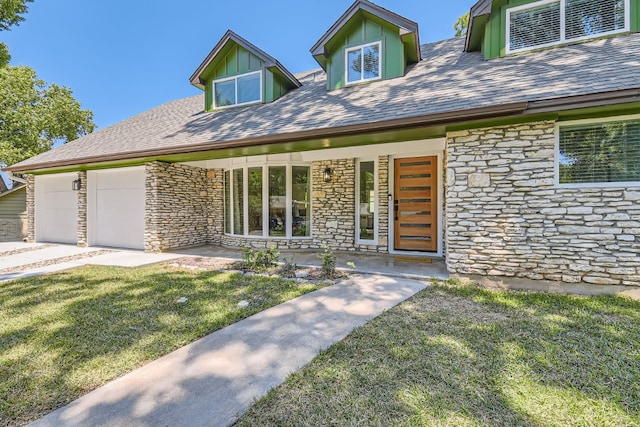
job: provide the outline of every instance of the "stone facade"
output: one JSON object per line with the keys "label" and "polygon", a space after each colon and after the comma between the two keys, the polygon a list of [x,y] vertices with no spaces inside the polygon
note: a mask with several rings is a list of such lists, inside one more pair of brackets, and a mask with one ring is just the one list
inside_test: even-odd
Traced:
{"label": "stone facade", "polygon": [[[355,158],[313,162],[311,169],[312,177],[312,224],[313,246],[319,248],[324,243],[328,244],[332,249],[351,251],[355,250]],[[330,182],[325,182],[323,175],[327,167],[332,169],[333,175]]]}
{"label": "stone facade", "polygon": [[221,210],[213,207],[215,200],[220,206],[221,200],[214,197],[212,193],[214,188],[221,188],[219,184],[221,173],[211,174],[205,169],[185,165],[154,162],[146,165],[145,171],[146,201],[145,230],[145,250],[155,252],[168,249],[207,244],[214,241],[210,235],[211,231],[221,229],[221,219],[215,217],[214,212],[220,214]]}
{"label": "stone facade", "polygon": [[20,241],[24,239],[27,235],[28,225],[28,221],[26,215],[24,217],[12,218],[6,218],[0,217],[0,241]]}
{"label": "stone facade", "polygon": [[555,147],[555,122],[546,121],[533,123],[448,133],[446,154],[445,253],[450,274],[499,276],[611,285],[640,285],[640,189],[620,187],[610,188],[560,188],[555,185],[554,165]]}
{"label": "stone facade", "polygon": [[27,218],[27,242],[31,243],[35,243],[35,175],[28,175],[26,180],[27,182],[26,196]]}
{"label": "stone facade", "polygon": [[80,181],[80,188],[78,192],[78,206],[77,229],[77,246],[81,247],[85,247],[88,245],[87,234],[87,171],[81,171],[77,173]]}

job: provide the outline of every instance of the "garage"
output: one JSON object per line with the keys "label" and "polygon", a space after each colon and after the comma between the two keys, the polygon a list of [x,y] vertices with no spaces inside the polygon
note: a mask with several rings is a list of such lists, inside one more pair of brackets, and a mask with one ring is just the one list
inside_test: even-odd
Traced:
{"label": "garage", "polygon": [[101,171],[91,171],[87,173],[88,187],[87,199],[88,207],[88,237],[90,245],[112,247],[138,249],[144,249],[145,186],[145,177],[144,168],[131,168],[113,169]]}
{"label": "garage", "polygon": [[76,173],[35,176],[35,201],[36,219],[35,223],[36,241],[41,242],[66,243],[77,244],[77,211],[78,192],[72,189],[72,182],[78,178]]}

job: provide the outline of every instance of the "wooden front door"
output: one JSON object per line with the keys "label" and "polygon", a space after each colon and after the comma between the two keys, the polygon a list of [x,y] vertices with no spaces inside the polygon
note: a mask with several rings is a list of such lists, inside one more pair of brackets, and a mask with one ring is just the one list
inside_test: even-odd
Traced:
{"label": "wooden front door", "polygon": [[423,251],[437,251],[438,244],[437,237],[437,193],[437,157],[434,156],[394,159],[394,248],[398,250]]}

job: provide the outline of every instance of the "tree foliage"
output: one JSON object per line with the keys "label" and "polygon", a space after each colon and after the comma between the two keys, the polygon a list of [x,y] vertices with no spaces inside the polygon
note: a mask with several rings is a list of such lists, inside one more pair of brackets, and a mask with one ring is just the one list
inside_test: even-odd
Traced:
{"label": "tree foliage", "polygon": [[[51,149],[55,142],[66,142],[93,131],[94,127],[92,111],[82,110],[80,105],[73,97],[70,89],[53,84],[50,85],[38,78],[34,70],[28,67],[9,65],[9,51],[5,43],[0,43],[0,166],[10,165]],[[28,4],[33,0],[0,0],[0,31],[5,31],[25,20],[23,16],[28,10]]]}
{"label": "tree foliage", "polygon": [[29,67],[4,66],[0,68],[0,164],[10,165],[50,149],[56,141],[66,142],[93,131],[94,125],[92,120],[93,114],[87,110],[82,110],[80,104],[74,99],[70,90],[55,84],[47,85],[47,83],[37,78],[36,73]]}
{"label": "tree foliage", "polygon": [[[24,20],[23,14],[25,14],[28,10],[28,4],[34,0],[0,0],[0,31],[4,31],[8,30],[13,26],[17,25]],[[10,58],[9,49],[5,43],[0,42],[0,67],[8,65]]]}
{"label": "tree foliage", "polygon": [[468,11],[467,13],[459,17],[453,26],[455,31],[455,37],[466,37],[469,21],[470,15]]}
{"label": "tree foliage", "polygon": [[0,0],[0,31],[5,31],[10,29],[10,27],[17,25],[25,19],[22,15],[23,15],[28,11],[28,7],[27,3],[30,3],[34,0]]}

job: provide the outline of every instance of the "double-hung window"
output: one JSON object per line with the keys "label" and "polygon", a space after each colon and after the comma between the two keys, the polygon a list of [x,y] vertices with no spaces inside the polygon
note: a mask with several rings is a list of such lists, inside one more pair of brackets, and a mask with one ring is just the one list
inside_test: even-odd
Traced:
{"label": "double-hung window", "polygon": [[351,84],[380,79],[382,75],[381,70],[382,65],[381,56],[382,47],[380,42],[376,42],[360,46],[346,49],[345,55],[346,65],[346,83]]}
{"label": "double-hung window", "polygon": [[306,165],[286,165],[248,166],[225,171],[225,208],[225,234],[249,237],[271,237],[278,238],[307,237],[311,235],[311,208],[310,201],[311,191],[310,168]]}
{"label": "double-hung window", "polygon": [[570,42],[584,40],[600,36],[622,32],[629,31],[630,14],[629,0],[544,0],[507,9],[506,14],[506,54]]}
{"label": "double-hung window", "polygon": [[262,71],[257,71],[232,77],[215,80],[213,82],[214,103],[216,108],[260,102],[262,101]]}
{"label": "double-hung window", "polygon": [[557,174],[558,184],[562,186],[589,186],[594,185],[603,186],[640,185],[640,118],[625,120],[597,122],[587,121],[559,125],[557,135]]}

